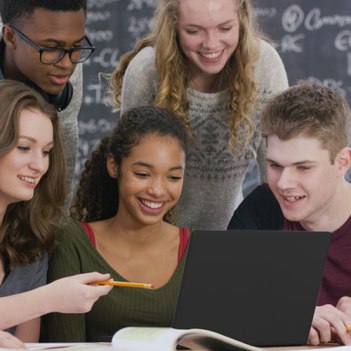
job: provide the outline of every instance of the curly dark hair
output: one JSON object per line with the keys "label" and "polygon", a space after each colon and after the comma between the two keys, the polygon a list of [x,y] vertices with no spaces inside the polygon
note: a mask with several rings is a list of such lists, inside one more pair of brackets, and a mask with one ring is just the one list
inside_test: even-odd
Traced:
{"label": "curly dark hair", "polygon": [[0,0],[0,12],[2,20],[4,24],[9,24],[16,25],[20,20],[29,16],[33,13],[36,8],[41,8],[46,9],[52,11],[72,11],[76,12],[83,8],[86,13],[87,9],[87,0],[53,0],[55,1],[49,0]]}
{"label": "curly dark hair", "polygon": [[[139,144],[140,140],[144,137],[151,134],[156,134],[159,136],[169,136],[177,139],[182,149],[187,153],[189,141],[189,132],[179,117],[169,110],[165,108],[150,106],[145,106],[132,109],[124,113],[118,121],[117,125],[109,136],[104,137],[96,151],[94,151],[90,159],[85,164],[85,168],[82,173],[76,195],[71,208],[71,218],[81,221],[88,222],[92,222],[110,218],[116,214],[118,210],[119,193],[117,181],[109,175],[107,168],[107,158],[111,154],[119,168],[124,157],[128,157],[133,147]],[[164,220],[169,222],[172,214],[171,210],[164,216]]]}

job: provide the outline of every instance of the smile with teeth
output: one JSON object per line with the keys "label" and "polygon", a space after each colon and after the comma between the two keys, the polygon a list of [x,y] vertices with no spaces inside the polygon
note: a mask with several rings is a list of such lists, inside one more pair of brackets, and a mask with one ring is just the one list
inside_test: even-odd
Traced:
{"label": "smile with teeth", "polygon": [[207,54],[205,53],[201,53],[200,51],[200,55],[208,59],[215,59],[219,57],[223,51],[224,50],[222,50],[217,52]]}
{"label": "smile with teeth", "polygon": [[160,203],[156,203],[147,201],[142,199],[139,200],[146,206],[152,209],[157,209],[163,206],[164,202]]}
{"label": "smile with teeth", "polygon": [[295,196],[291,197],[283,197],[290,202],[294,202],[301,199],[305,197],[306,196]]}
{"label": "smile with teeth", "polygon": [[27,182],[30,183],[34,184],[35,183],[35,179],[27,177],[22,176],[18,176],[18,178]]}

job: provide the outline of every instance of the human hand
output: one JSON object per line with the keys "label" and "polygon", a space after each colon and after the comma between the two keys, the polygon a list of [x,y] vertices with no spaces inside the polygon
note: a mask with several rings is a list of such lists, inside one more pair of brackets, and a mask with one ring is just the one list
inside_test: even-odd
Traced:
{"label": "human hand", "polygon": [[13,335],[9,333],[4,331],[0,331],[0,346],[1,348],[12,349],[26,349],[26,348],[25,344],[21,342],[18,338],[14,337]]}
{"label": "human hand", "polygon": [[76,275],[59,279],[45,286],[49,289],[48,299],[54,304],[51,309],[53,312],[68,313],[85,313],[90,311],[93,305],[98,299],[99,297],[107,294],[114,287],[107,285],[88,285],[95,282],[104,281],[110,278],[110,274],[102,274],[95,272],[89,273]]}
{"label": "human hand", "polygon": [[328,305],[318,306],[316,307],[312,323],[312,325],[309,337],[309,343],[313,345],[317,345],[320,343],[324,343],[328,342],[332,339],[337,341],[339,343],[347,345],[351,345],[351,334],[345,328],[351,326],[351,317],[335,307],[327,304]]}
{"label": "human hand", "polygon": [[[347,296],[343,296],[338,302],[336,308],[346,314],[351,317],[351,298]],[[348,325],[348,327],[351,327],[351,325]]]}

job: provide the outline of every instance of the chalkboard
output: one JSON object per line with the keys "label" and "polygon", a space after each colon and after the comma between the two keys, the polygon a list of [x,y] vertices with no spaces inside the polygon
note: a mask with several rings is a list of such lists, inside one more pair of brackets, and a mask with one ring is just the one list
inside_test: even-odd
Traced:
{"label": "chalkboard", "polygon": [[[293,85],[300,79],[306,79],[313,82],[330,87],[340,93],[351,103],[351,0],[256,0],[253,4],[255,14],[264,32],[268,35],[284,62],[289,78],[289,84]],[[118,64],[121,55],[133,49],[135,45],[152,27],[152,16],[159,0],[88,0],[88,7],[86,29],[87,35],[96,48],[95,54],[83,65],[84,81],[83,102],[79,115],[79,143],[78,160],[75,174],[76,182],[92,150],[99,142],[103,135],[113,128],[119,113],[111,113],[111,106],[105,106],[109,99],[103,94],[107,84],[100,84],[98,72],[111,73]],[[245,195],[258,184],[256,167],[252,164],[251,171],[247,176],[243,188]]]}

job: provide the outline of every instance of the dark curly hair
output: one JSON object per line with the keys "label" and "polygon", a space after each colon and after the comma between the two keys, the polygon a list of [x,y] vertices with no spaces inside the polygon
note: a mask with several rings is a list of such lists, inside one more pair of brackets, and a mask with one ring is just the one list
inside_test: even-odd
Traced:
{"label": "dark curly hair", "polygon": [[[71,208],[71,217],[76,220],[87,222],[92,222],[110,218],[116,214],[118,210],[118,182],[109,175],[107,168],[107,158],[111,154],[119,168],[124,157],[128,157],[133,147],[139,144],[140,140],[144,137],[151,134],[156,134],[160,136],[169,136],[177,139],[182,149],[187,153],[189,140],[189,132],[179,117],[169,110],[165,108],[150,106],[145,106],[132,109],[124,113],[118,121],[117,125],[109,136],[104,137],[96,151],[93,152],[92,156],[85,164],[85,168],[82,173],[76,195]],[[172,214],[170,210],[165,216],[164,220],[169,222]]]}
{"label": "dark curly hair", "polygon": [[0,12],[2,20],[4,24],[9,24],[16,25],[20,20],[29,16],[33,13],[36,8],[41,8],[46,9],[52,11],[72,11],[76,12],[83,8],[86,13],[87,9],[87,0],[44,0],[0,0]]}

